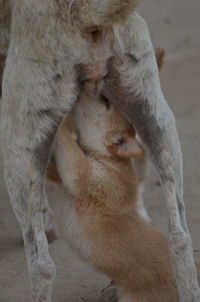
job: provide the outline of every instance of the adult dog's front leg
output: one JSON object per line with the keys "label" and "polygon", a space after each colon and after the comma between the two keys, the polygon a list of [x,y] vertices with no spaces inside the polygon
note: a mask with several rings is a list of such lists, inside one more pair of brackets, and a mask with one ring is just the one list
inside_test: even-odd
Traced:
{"label": "adult dog's front leg", "polygon": [[183,189],[182,154],[176,129],[174,117],[163,96],[160,86],[157,67],[154,53],[147,29],[142,19],[136,13],[122,36],[126,57],[114,61],[110,68],[111,72],[105,87],[105,95],[111,100],[118,105],[138,131],[148,149],[159,174],[162,184],[167,202],[169,216],[170,236],[170,247],[172,259],[174,265],[181,302],[200,301],[200,294],[193,257],[193,250],[191,238],[189,234],[185,217],[185,209],[183,199]]}
{"label": "adult dog's front leg", "polygon": [[[51,145],[58,126],[65,112],[69,109],[74,91],[72,91],[73,84],[68,78],[64,86],[62,82],[62,74],[59,78],[54,78],[54,67],[49,64],[42,64],[29,60],[25,60],[20,57],[16,59],[11,54],[8,58],[3,81],[3,96],[1,120],[2,140],[4,155],[5,178],[12,205],[21,227],[23,234],[32,289],[32,301],[37,302],[51,302],[51,288],[55,273],[55,267],[49,254],[48,249],[48,245],[44,231],[43,220],[43,212],[45,207],[44,200],[44,178]],[[60,98],[60,87],[64,87],[67,99]],[[15,60],[14,66],[12,61]]]}

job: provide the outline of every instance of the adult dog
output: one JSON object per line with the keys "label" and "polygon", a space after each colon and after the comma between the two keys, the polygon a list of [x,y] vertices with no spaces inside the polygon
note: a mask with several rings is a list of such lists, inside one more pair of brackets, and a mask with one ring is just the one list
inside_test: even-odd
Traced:
{"label": "adult dog", "polygon": [[[70,109],[77,98],[79,81],[87,81],[90,89],[96,82],[95,91],[99,91],[107,71],[108,60],[112,57],[118,57],[109,66],[110,73],[105,80],[104,94],[120,108],[134,125],[148,148],[161,179],[167,202],[170,220],[170,245],[181,301],[200,301],[200,295],[192,253],[192,243],[187,227],[183,199],[182,168],[182,157],[173,115],[165,101],[160,88],[158,73],[154,52],[145,23],[134,11],[137,0],[35,0],[31,1],[25,0],[16,1],[0,0],[0,56],[7,56],[5,70],[3,76],[1,116],[1,131],[4,160],[5,178],[12,205],[21,227],[23,234],[32,289],[32,301],[37,302],[51,301],[51,287],[55,274],[55,267],[49,255],[43,223],[43,212],[45,207],[44,176],[54,136],[63,117]],[[120,59],[123,54],[127,55],[125,59]]]}

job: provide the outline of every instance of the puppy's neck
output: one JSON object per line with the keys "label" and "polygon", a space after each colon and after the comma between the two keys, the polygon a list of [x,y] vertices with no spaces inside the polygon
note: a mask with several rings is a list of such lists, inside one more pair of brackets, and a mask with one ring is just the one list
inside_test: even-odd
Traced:
{"label": "puppy's neck", "polygon": [[131,168],[132,166],[131,159],[129,158],[121,158],[108,152],[108,154],[103,154],[105,153],[96,150],[88,149],[88,148],[84,150],[84,147],[83,149],[84,153],[89,157],[92,158],[97,161],[100,162],[104,163],[104,164],[112,167],[117,169],[118,168]]}

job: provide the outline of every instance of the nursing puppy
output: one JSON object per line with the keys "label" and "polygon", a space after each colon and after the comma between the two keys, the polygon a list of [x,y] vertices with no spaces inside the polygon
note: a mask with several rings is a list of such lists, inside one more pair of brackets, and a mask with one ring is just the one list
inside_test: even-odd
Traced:
{"label": "nursing puppy", "polygon": [[[136,202],[135,206],[139,215],[148,222],[152,222],[146,210],[143,197],[145,189],[145,183],[147,171],[147,167],[149,160],[149,158],[143,147],[143,154],[144,155],[139,158],[134,158],[133,163],[136,167],[136,172],[138,181],[138,185]],[[51,159],[48,165],[47,174],[47,179],[52,183],[61,184],[62,182],[57,170],[55,160],[52,156]],[[164,49],[160,48],[156,48],[155,50],[155,54],[157,63],[159,70],[162,68],[165,53]],[[69,114],[66,121],[66,125],[71,134],[72,132],[76,137],[76,127],[73,119],[73,115]],[[84,88],[85,90],[85,86],[84,84]]]}
{"label": "nursing puppy", "polygon": [[131,159],[133,157],[143,156],[143,151],[135,138],[134,130],[124,117],[103,97],[96,98],[82,94],[74,110],[74,115],[78,136],[78,145],[70,135],[66,121],[61,127],[58,133],[55,145],[55,155],[58,171],[63,183],[71,195],[70,201],[66,201],[65,208],[60,210],[61,215],[58,220],[62,234],[83,257],[101,271],[108,275],[115,283],[119,291],[120,301],[155,302],[171,302],[178,301],[178,293],[168,251],[168,246],[166,238],[150,225],[140,218],[136,211],[135,206],[137,194],[137,181]]}
{"label": "nursing puppy", "polygon": [[[143,156],[140,156],[140,158],[134,158],[133,163],[136,167],[136,172],[138,180],[138,186],[137,195],[136,208],[138,212],[139,215],[144,218],[147,222],[151,222],[151,220],[149,216],[145,207],[143,197],[145,189],[145,182],[147,171],[147,167],[149,159],[147,154],[144,149],[144,145],[143,148]],[[62,181],[58,173],[55,160],[53,156],[52,156],[50,161],[48,165],[47,174],[47,178],[51,183],[58,184],[62,184]],[[65,123],[65,124],[69,131],[75,138],[75,140],[77,136],[76,133],[76,128],[75,123],[73,118],[73,114],[69,114]],[[155,54],[158,67],[159,71],[162,68],[164,59],[165,53],[164,49],[160,48],[156,48],[155,50]],[[88,86],[88,81],[85,85],[84,83],[84,89],[89,87]],[[136,138],[140,141],[139,137]]]}

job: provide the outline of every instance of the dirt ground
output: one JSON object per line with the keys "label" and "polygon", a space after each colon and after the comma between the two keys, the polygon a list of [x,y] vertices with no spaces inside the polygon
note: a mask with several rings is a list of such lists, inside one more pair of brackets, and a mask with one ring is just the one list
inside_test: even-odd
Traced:
{"label": "dirt ground", "polygon": [[[199,239],[200,217],[200,196],[199,192],[200,176],[200,104],[199,97],[200,75],[200,52],[195,52],[192,54],[171,56],[166,60],[165,65],[161,73],[161,80],[163,89],[166,97],[176,116],[177,122],[177,127],[180,135],[184,158],[185,201],[187,209],[187,216],[190,230],[193,238],[195,257],[200,259],[200,243]],[[0,170],[0,302],[25,302],[30,301],[30,294],[29,285],[21,234],[17,223],[12,211],[3,181],[2,168]],[[95,271],[76,257],[63,240],[59,237],[50,247],[50,251],[57,267],[57,275],[53,290],[53,302],[64,302],[68,301],[75,302],[89,301],[87,302],[112,301],[112,289],[105,289],[110,281],[104,276]],[[163,232],[167,234],[167,215],[165,207],[163,195],[154,170],[150,166],[147,182],[147,189],[145,195],[146,206],[153,221],[159,228]],[[62,194],[58,192],[50,186],[47,191],[52,202],[62,200]]]}

